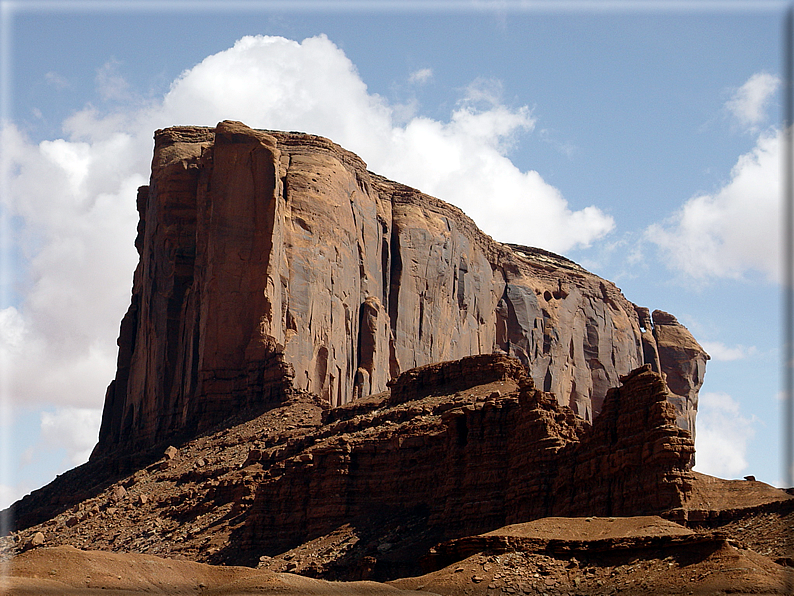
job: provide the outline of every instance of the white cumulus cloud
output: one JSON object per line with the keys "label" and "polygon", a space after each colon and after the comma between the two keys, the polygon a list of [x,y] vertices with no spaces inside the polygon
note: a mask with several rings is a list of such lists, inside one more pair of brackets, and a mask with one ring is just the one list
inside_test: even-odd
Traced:
{"label": "white cumulus cloud", "polygon": [[[298,42],[276,37],[245,37],[227,50],[207,58],[181,75],[172,85],[162,104],[141,113],[140,126],[147,130],[177,124],[213,125],[223,119],[238,119],[253,127],[304,131],[325,136],[360,155],[373,170],[459,206],[496,240],[519,242],[560,252],[590,243],[614,228],[613,219],[595,207],[572,211],[557,189],[546,183],[536,171],[522,172],[506,156],[520,134],[532,131],[535,121],[528,107],[512,108],[501,103],[501,82],[479,78],[466,88],[448,122],[413,116],[406,123],[384,99],[368,92],[353,63],[324,35]],[[96,129],[97,123],[85,123],[86,128]]]}
{"label": "white cumulus cloud", "polygon": [[101,408],[57,408],[54,412],[46,411],[41,413],[41,442],[45,448],[54,449],[65,449],[66,453],[64,469],[85,463],[98,439],[98,430],[101,419]]}
{"label": "white cumulus cloud", "polygon": [[740,278],[757,271],[771,281],[779,280],[781,272],[780,256],[782,231],[781,214],[781,150],[782,136],[779,131],[760,135],[754,148],[740,157],[732,169],[729,181],[714,193],[698,195],[690,199],[666,222],[650,226],[646,231],[646,238],[658,246],[669,266],[693,278]]}
{"label": "white cumulus cloud", "polygon": [[731,347],[726,345],[721,342],[709,341],[699,341],[701,345],[710,356],[713,361],[733,361],[743,359],[749,356],[754,355],[757,351],[755,347],[747,347],[739,345]]}
{"label": "white cumulus cloud", "polygon": [[748,444],[755,434],[755,419],[743,416],[738,403],[729,394],[705,392],[699,395],[696,441],[696,471],[723,478],[737,477],[745,471],[748,465],[746,457]]}
{"label": "white cumulus cloud", "polygon": [[771,98],[781,84],[780,78],[765,72],[753,74],[740,88],[734,90],[730,99],[726,102],[725,107],[731,115],[742,128],[751,131],[755,130],[764,123],[767,117],[767,111]]}
{"label": "white cumulus cloud", "polygon": [[24,302],[0,311],[0,354],[8,377],[4,386],[14,401],[29,406],[36,404],[93,405],[102,402],[103,388],[113,378],[117,350],[115,342],[120,320],[129,301],[132,273],[138,258],[133,246],[136,216],[134,201],[137,187],[147,180],[121,163],[127,158],[132,159],[130,142],[118,136],[102,142],[88,143],[59,139],[32,145],[13,127],[4,128],[2,138],[6,175],[11,179],[10,192],[2,197],[2,207],[22,221],[14,239],[28,259]]}

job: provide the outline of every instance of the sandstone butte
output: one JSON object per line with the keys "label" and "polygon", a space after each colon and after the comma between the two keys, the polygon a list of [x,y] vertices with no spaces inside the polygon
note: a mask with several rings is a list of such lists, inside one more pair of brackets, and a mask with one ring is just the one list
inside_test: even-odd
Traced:
{"label": "sandstone butte", "polygon": [[211,427],[230,414],[282,401],[293,391],[312,392],[334,407],[383,390],[406,369],[476,354],[505,353],[522,361],[537,385],[588,422],[600,413],[606,392],[619,384],[619,377],[646,363],[666,377],[678,426],[694,434],[698,391],[702,384],[708,355],[673,315],[640,307],[627,300],[616,286],[560,256],[534,248],[501,244],[485,234],[458,208],[368,171],[362,159],[324,138],[298,133],[254,130],[239,122],[225,121],[213,128],[177,127],[156,131],[150,184],[139,189],[137,204],[140,220],[136,245],[141,257],[134,275],[131,305],[121,324],[117,374],[107,391],[100,434],[93,458],[119,451],[139,450]]}
{"label": "sandstone butte", "polygon": [[[758,481],[723,481],[693,472],[695,415],[708,354],[672,315],[633,305],[616,287],[557,254],[494,241],[454,206],[369,172],[362,160],[328,140],[305,134],[255,130],[228,120],[214,128],[178,127],[156,131],[151,181],[138,192],[140,262],[134,276],[132,303],[121,324],[117,374],[107,390],[100,435],[90,460],[12,505],[12,534],[0,539],[0,561],[14,555],[0,586],[10,593],[246,593],[399,593],[397,589],[442,594],[600,594],[783,593],[783,567],[794,563],[787,527],[794,516],[794,497]],[[391,587],[370,582],[340,585],[299,578],[295,574],[328,580],[391,580]]]}

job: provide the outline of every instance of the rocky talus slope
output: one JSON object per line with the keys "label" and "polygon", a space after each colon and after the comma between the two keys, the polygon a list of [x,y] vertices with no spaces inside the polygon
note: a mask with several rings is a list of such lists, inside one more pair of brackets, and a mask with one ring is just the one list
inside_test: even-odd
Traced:
{"label": "rocky talus slope", "polygon": [[[83,533],[92,544],[109,548],[166,548],[205,562],[256,565],[261,556],[273,556],[328,534],[347,524],[378,540],[409,523],[414,527],[385,551],[361,544],[316,570],[316,575],[348,575],[363,559],[377,561],[379,577],[394,577],[418,570],[417,560],[438,542],[550,515],[634,515],[675,511],[684,507],[694,476],[687,466],[695,447],[689,433],[675,425],[675,411],[661,377],[647,365],[623,378],[623,384],[607,393],[603,411],[591,427],[550,394],[537,389],[520,361],[505,355],[479,355],[404,372],[388,391],[335,408],[306,393],[240,427],[190,441],[182,448],[170,447],[164,458],[107,487],[92,488],[94,495],[44,524],[68,545]],[[91,463],[63,478],[60,492],[48,487],[30,499],[57,497],[89,484],[97,463]],[[52,509],[54,503],[43,501],[41,511]],[[132,536],[119,530],[129,523]],[[292,423],[285,426],[277,422],[284,416]]]}
{"label": "rocky talus slope", "polygon": [[147,448],[212,427],[232,412],[284,401],[294,391],[311,391],[333,407],[386,389],[387,381],[414,367],[476,354],[503,352],[527,364],[535,384],[590,422],[619,377],[646,363],[667,376],[679,426],[693,433],[697,399],[708,356],[684,327],[668,314],[635,306],[613,285],[557,254],[493,241],[456,207],[368,171],[362,159],[324,138],[304,134],[253,130],[240,123],[225,121],[213,128],[179,127],[156,131],[150,184],[138,192],[140,262],[135,273],[131,305],[120,326],[118,371],[107,392],[99,441],[93,457]]}
{"label": "rocky talus slope", "polygon": [[[60,545],[219,564],[255,566],[272,575],[248,575],[249,586],[285,591],[280,573],[334,580],[394,580],[395,587],[439,594],[608,594],[687,593],[697,587],[710,594],[729,589],[734,593],[783,593],[782,574],[791,550],[785,534],[794,509],[791,495],[755,481],[721,481],[687,469],[693,443],[687,431],[679,428],[663,382],[647,365],[631,374],[605,398],[603,412],[591,427],[536,387],[518,360],[493,354],[423,367],[403,373],[389,390],[333,409],[315,395],[302,393],[251,420],[218,429],[163,451],[157,461],[104,485],[95,485],[95,461],[64,475],[31,497],[57,500],[63,495],[83,490],[84,499],[50,519],[14,533],[4,545],[23,565],[29,553]],[[122,574],[134,562],[103,562]],[[139,585],[141,593],[153,585],[151,577]]]}

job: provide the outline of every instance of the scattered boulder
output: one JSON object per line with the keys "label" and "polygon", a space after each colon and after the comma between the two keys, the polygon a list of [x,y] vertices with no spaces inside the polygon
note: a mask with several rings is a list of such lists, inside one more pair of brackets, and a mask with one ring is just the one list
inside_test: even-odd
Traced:
{"label": "scattered boulder", "polygon": [[241,466],[243,468],[258,462],[262,459],[262,454],[261,450],[257,449],[251,449],[246,459]]}
{"label": "scattered boulder", "polygon": [[46,541],[45,536],[41,531],[36,531],[24,544],[22,548],[23,552],[27,551],[31,549],[40,547],[44,545]]}

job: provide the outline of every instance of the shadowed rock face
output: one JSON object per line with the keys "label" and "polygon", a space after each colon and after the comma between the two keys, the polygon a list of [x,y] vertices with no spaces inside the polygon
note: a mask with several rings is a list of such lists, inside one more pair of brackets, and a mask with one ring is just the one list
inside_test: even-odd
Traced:
{"label": "shadowed rock face", "polygon": [[[674,408],[667,399],[668,390],[661,378],[646,365],[621,378],[622,385],[609,390],[602,413],[590,427],[552,396],[536,389],[518,361],[499,355],[481,355],[407,371],[396,380],[388,401],[369,416],[391,414],[394,421],[410,419],[412,424],[387,425],[388,432],[372,432],[376,425],[353,407],[330,410],[325,417],[327,428],[346,433],[309,445],[282,465],[271,466],[259,486],[234,551],[236,558],[276,554],[350,523],[356,526],[421,515],[429,542],[483,532],[490,528],[548,516],[635,515],[680,509],[692,487],[693,473],[686,467],[695,449],[690,434],[676,426]],[[454,390],[458,407],[436,407],[428,394],[451,394]],[[485,387],[503,386],[484,399],[477,396]]]}
{"label": "shadowed rock face", "polygon": [[[313,394],[299,393],[256,417],[166,448],[144,462],[130,462],[125,471],[114,474],[111,465],[123,457],[97,459],[65,474],[19,502],[13,511],[21,548],[41,532],[47,545],[63,544],[173,556],[214,563],[255,565],[271,556],[275,571],[295,556],[296,571],[330,579],[387,578],[418,574],[420,558],[438,542],[490,531],[510,523],[519,523],[550,516],[620,516],[662,514],[686,520],[697,475],[687,467],[695,446],[688,431],[678,428],[666,383],[647,364],[621,378],[622,385],[607,392],[601,413],[590,426],[552,395],[536,389],[525,366],[505,354],[483,354],[412,369],[401,374],[387,390],[332,409]],[[698,510],[712,501],[709,491],[700,489],[694,502]]]}
{"label": "shadowed rock face", "polygon": [[554,393],[560,403],[589,421],[599,412],[608,389],[619,385],[619,377],[645,363],[667,375],[679,425],[691,431],[707,356],[685,328],[664,312],[653,317],[624,298],[618,288],[562,257],[533,248],[500,244],[481,232],[458,208],[369,172],[359,158],[320,136],[253,130],[240,123],[225,121],[215,128],[179,127],[156,131],[150,184],[138,193],[140,262],[135,272],[131,305],[120,326],[118,371],[107,392],[99,441],[93,457],[124,449],[143,449],[175,435],[190,434],[221,421],[230,414],[277,402],[295,390],[316,393],[333,407],[384,389],[388,381],[414,366],[501,351],[523,361],[539,388]]}

